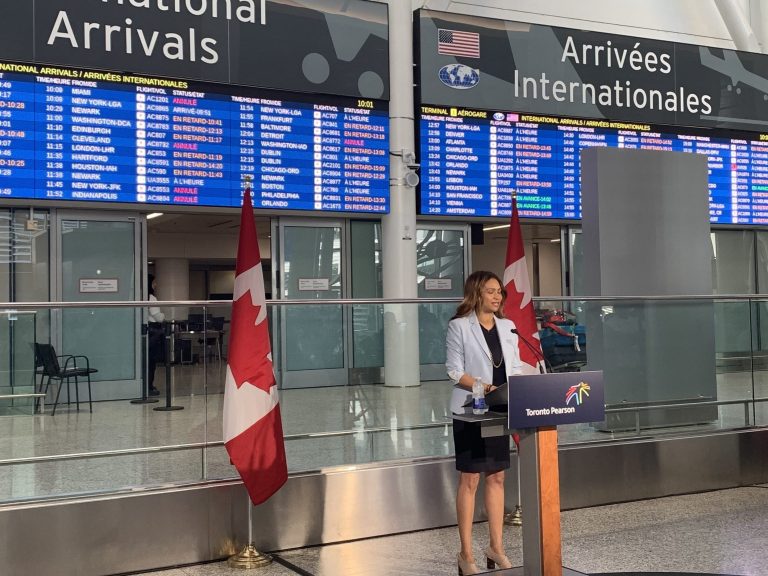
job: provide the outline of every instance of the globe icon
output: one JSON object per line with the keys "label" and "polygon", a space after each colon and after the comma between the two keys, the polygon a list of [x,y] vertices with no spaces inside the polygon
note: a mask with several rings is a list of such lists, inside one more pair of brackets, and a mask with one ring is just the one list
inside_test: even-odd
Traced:
{"label": "globe icon", "polygon": [[479,80],[479,71],[463,64],[453,64],[442,67],[439,71],[439,79],[447,86],[459,89],[466,89],[471,88],[478,84]]}

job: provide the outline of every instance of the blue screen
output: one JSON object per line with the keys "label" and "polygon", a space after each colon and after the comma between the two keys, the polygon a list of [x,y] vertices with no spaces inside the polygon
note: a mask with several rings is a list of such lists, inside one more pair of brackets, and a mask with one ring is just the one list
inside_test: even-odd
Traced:
{"label": "blue screen", "polygon": [[0,64],[0,79],[0,198],[23,198],[181,205],[241,206],[244,177],[252,177],[253,203],[256,208],[349,212],[387,212],[389,208],[388,113],[385,102],[318,95],[304,95],[91,72],[23,66],[32,72],[17,72],[19,65]]}
{"label": "blue screen", "polygon": [[640,149],[678,151],[703,154],[708,157],[709,177],[710,222],[720,224],[768,224],[768,137],[757,133],[647,125],[632,123],[543,116],[430,106],[423,106],[420,121],[421,186],[420,209],[421,214],[444,215],[510,217],[512,194],[516,192],[520,216],[534,218],[581,219],[580,178],[580,150],[592,146],[607,146]]}

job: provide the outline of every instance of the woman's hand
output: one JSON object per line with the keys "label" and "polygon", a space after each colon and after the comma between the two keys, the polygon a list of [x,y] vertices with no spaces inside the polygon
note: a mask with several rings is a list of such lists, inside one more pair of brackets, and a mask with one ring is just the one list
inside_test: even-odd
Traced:
{"label": "woman's hand", "polygon": [[497,388],[497,387],[491,384],[485,384],[484,387],[484,394],[486,394],[486,395]]}

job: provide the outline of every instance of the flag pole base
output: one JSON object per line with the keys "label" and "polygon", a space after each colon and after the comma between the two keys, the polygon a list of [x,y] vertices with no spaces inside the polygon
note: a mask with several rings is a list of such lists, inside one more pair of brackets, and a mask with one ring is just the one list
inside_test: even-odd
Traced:
{"label": "flag pole base", "polygon": [[251,569],[260,568],[270,564],[274,561],[270,555],[259,552],[252,542],[243,548],[239,553],[229,557],[227,563],[229,567],[239,569]]}
{"label": "flag pole base", "polygon": [[522,512],[521,507],[518,503],[515,508],[514,512],[505,514],[504,519],[504,524],[514,526],[522,526]]}

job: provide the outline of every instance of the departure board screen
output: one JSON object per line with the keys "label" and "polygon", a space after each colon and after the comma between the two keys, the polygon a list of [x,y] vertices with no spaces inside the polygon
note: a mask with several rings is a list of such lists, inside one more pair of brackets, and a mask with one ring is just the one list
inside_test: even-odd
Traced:
{"label": "departure board screen", "polygon": [[319,95],[309,95],[74,70],[0,63],[0,198],[16,198],[179,205],[241,206],[245,176],[252,177],[253,201],[255,208],[374,213],[389,211],[388,144],[388,113],[386,102]]}
{"label": "departure board screen", "polygon": [[512,193],[516,191],[519,213],[523,218],[581,219],[580,182],[580,151],[585,147],[604,146],[652,150],[665,150],[705,154],[708,158],[709,178],[710,221],[719,224],[768,224],[768,135],[751,132],[689,128],[487,111],[424,105],[421,111],[419,140],[421,168],[420,213],[434,215],[486,216],[511,216]]}

